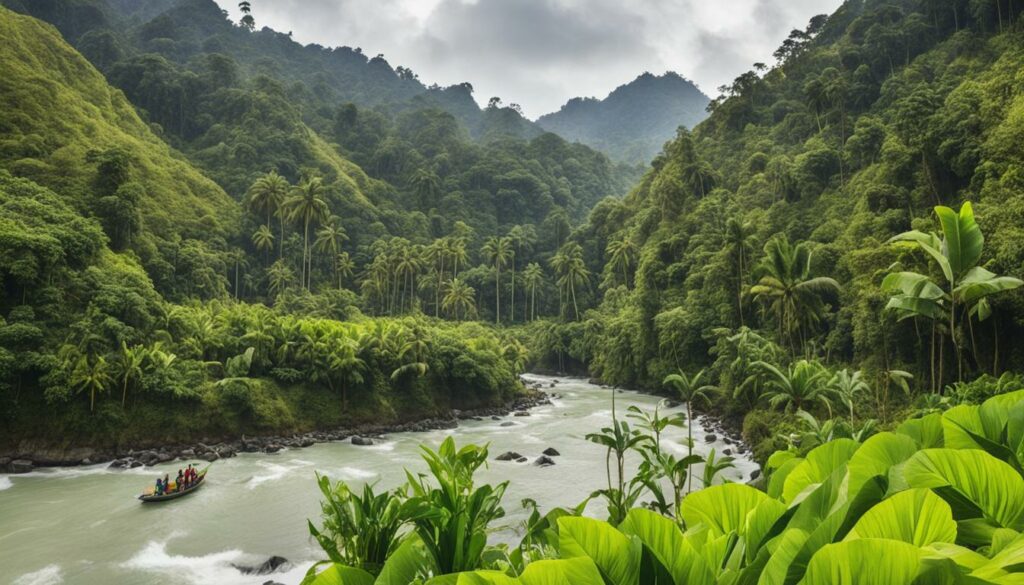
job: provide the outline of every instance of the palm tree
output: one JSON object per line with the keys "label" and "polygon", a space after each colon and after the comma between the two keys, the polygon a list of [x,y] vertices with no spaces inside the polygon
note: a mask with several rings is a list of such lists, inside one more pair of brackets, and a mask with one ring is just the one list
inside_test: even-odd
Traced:
{"label": "palm tree", "polygon": [[120,346],[120,350],[117,355],[118,359],[115,365],[117,376],[122,384],[122,408],[126,403],[126,398],[129,385],[133,382],[137,382],[143,375],[142,367],[147,357],[147,352],[145,347],[140,345],[134,346],[128,346],[126,342],[122,341]]}
{"label": "palm tree", "polygon": [[[959,213],[945,206],[934,207],[943,231],[942,237],[935,233],[926,234],[915,230],[893,237],[890,242],[911,242],[926,253],[939,267],[945,278],[945,288],[936,284],[927,276],[912,272],[899,272],[888,275],[883,282],[883,290],[898,292],[888,303],[887,308],[906,315],[922,315],[935,319],[943,315],[948,319],[949,332],[957,355],[958,376],[962,381],[962,368],[961,349],[957,339],[958,308],[965,313],[973,334],[972,315],[976,315],[980,322],[992,314],[988,299],[991,295],[1020,287],[1024,282],[1017,278],[998,276],[979,265],[984,245],[984,237],[976,221],[970,201],[963,203]],[[973,351],[977,362],[976,346]]]}
{"label": "palm tree", "polygon": [[563,245],[552,259],[551,263],[558,276],[558,283],[561,290],[568,291],[573,303],[576,321],[580,319],[576,295],[576,287],[588,284],[590,273],[584,262],[582,247],[572,240]]}
{"label": "palm tree", "polygon": [[531,248],[536,241],[537,237],[536,230],[532,224],[514,226],[510,231],[508,236],[513,246],[513,251],[511,265],[511,289],[510,320],[514,322],[515,316],[515,291],[516,259],[522,255],[525,249]]}
{"label": "palm tree", "polygon": [[[691,377],[681,370],[677,373],[666,376],[662,383],[674,391],[687,406],[688,457],[693,455],[693,442],[692,429],[693,425],[692,408],[694,402],[701,400],[710,405],[709,393],[716,391],[716,387],[708,384],[703,384],[705,370],[701,370]],[[689,479],[688,489],[692,489],[692,473]]]}
{"label": "palm tree", "polygon": [[275,171],[271,172],[257,179],[251,187],[248,193],[248,204],[253,210],[267,213],[267,228],[270,228],[271,219],[274,214],[278,215],[280,223],[280,242],[279,257],[283,256],[284,231],[285,221],[284,204],[291,188],[286,179]]}
{"label": "palm tree", "polygon": [[749,254],[753,251],[754,231],[752,222],[743,222],[731,217],[726,221],[725,236],[727,253],[734,261],[736,268],[736,276],[737,286],[736,290],[738,314],[741,328],[745,325],[742,304],[742,298],[745,290],[746,274]]}
{"label": "palm tree", "polygon": [[539,264],[535,263],[529,263],[523,272],[523,277],[524,285],[530,290],[530,320],[536,319],[536,290],[543,278],[543,270]]}
{"label": "palm tree", "polygon": [[753,273],[757,283],[750,290],[751,294],[770,305],[778,322],[780,342],[788,338],[795,350],[798,341],[804,348],[808,331],[820,321],[825,310],[823,294],[827,292],[838,292],[841,286],[834,279],[826,277],[812,277],[811,272],[812,255],[805,242],[792,246],[784,233],[768,241],[764,249],[766,257]]}
{"label": "palm tree", "polygon": [[342,279],[350,279],[353,275],[355,267],[355,263],[347,252],[340,252],[335,259],[335,271],[338,278],[338,288],[342,289]]}
{"label": "palm tree", "polygon": [[321,178],[308,179],[292,189],[291,194],[284,204],[289,220],[302,222],[304,230],[304,243],[303,264],[301,274],[302,286],[308,290],[310,281],[308,272],[311,268],[311,258],[309,242],[309,228],[311,223],[322,221],[328,216],[329,209],[322,195],[326,191]]}
{"label": "palm tree", "polygon": [[718,177],[717,173],[709,163],[701,160],[697,160],[688,165],[683,168],[683,179],[692,192],[699,194],[701,198],[705,197],[708,191],[712,189],[717,181]]}
{"label": "palm tree", "polygon": [[465,316],[475,312],[475,305],[474,301],[475,293],[474,289],[459,279],[456,278],[448,282],[448,289],[442,301],[442,308],[446,311],[452,312],[456,320],[460,320],[460,315]]}
{"label": "palm tree", "polygon": [[868,384],[863,380],[861,371],[857,371],[851,372],[845,368],[836,373],[828,383],[829,389],[848,409],[851,424],[855,421],[855,415],[854,406],[859,395],[870,390]]}
{"label": "palm tree", "polygon": [[496,307],[495,322],[500,324],[500,276],[502,268],[507,264],[512,257],[513,253],[511,240],[506,237],[500,238],[496,236],[492,236],[486,242],[482,249],[482,252],[487,260],[495,267],[496,275],[496,297],[495,295]]}
{"label": "palm tree", "polygon": [[453,264],[453,278],[458,278],[458,269],[459,265],[468,263],[469,259],[466,244],[466,239],[458,236],[453,236],[448,239],[447,253]]}
{"label": "palm tree", "polygon": [[108,364],[104,356],[91,356],[83,353],[78,359],[71,374],[70,381],[71,385],[80,391],[88,392],[90,396],[90,412],[94,411],[96,393],[105,392],[111,383]]}
{"label": "palm tree", "polygon": [[270,228],[266,225],[260,225],[258,229],[251,235],[251,240],[257,250],[265,253],[265,259],[268,257],[270,252],[274,246],[274,240],[275,238]]}
{"label": "palm tree", "polygon": [[828,371],[816,362],[801,359],[784,370],[778,366],[762,361],[756,362],[752,365],[763,370],[766,375],[766,390],[764,396],[772,407],[783,406],[784,411],[795,410],[805,410],[808,404],[819,403],[827,408],[831,418],[832,406],[828,394]]}
{"label": "palm tree", "polygon": [[437,199],[441,192],[441,181],[437,174],[430,170],[421,168],[413,175],[410,183],[418,197],[420,208],[426,211]]}
{"label": "palm tree", "polygon": [[268,269],[267,274],[269,281],[269,290],[272,294],[276,295],[282,292],[291,286],[294,282],[294,274],[291,268],[280,258]]}
{"label": "palm tree", "polygon": [[606,252],[609,257],[608,263],[614,272],[621,271],[624,286],[629,287],[628,271],[634,261],[637,249],[635,244],[632,239],[625,235],[617,239],[609,242],[606,248]]}
{"label": "palm tree", "polygon": [[[340,250],[342,244],[349,239],[346,231],[340,223],[338,217],[330,217],[325,224],[316,231],[316,239],[313,246],[313,250],[322,253],[329,254],[331,258],[336,258]],[[335,271],[337,277],[337,263],[334,262]],[[340,276],[339,278],[339,289],[340,287]]]}

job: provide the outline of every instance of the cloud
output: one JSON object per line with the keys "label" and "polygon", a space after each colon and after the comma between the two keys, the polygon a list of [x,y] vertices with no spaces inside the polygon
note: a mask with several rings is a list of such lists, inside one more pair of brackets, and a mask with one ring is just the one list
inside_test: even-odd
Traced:
{"label": "cloud", "polygon": [[[479,102],[498,95],[507,103],[518,102],[532,118],[556,109],[575,96],[602,96],[645,71],[657,73],[672,69],[694,80],[709,95],[758,61],[771,63],[771,54],[793,28],[803,28],[812,15],[834,11],[841,0],[513,0],[252,0],[257,24],[292,33],[297,41],[332,46],[359,46],[369,55],[383,53],[391,64],[413,68],[426,83],[450,84],[468,81],[475,86]],[[234,0],[217,0],[236,17]]]}

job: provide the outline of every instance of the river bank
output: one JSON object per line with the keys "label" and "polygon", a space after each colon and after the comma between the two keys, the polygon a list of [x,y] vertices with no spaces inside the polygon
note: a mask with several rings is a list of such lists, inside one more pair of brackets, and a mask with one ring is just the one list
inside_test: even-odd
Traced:
{"label": "river bank", "polygon": [[201,460],[210,462],[235,456],[239,453],[275,453],[285,449],[305,448],[320,443],[349,440],[357,445],[368,446],[377,438],[389,433],[422,432],[456,428],[459,420],[478,420],[484,417],[500,417],[550,403],[550,398],[538,382],[527,383],[524,379],[525,394],[503,405],[466,410],[452,409],[443,417],[432,416],[390,424],[376,424],[372,423],[332,429],[321,429],[284,436],[275,434],[222,437],[188,443],[154,446],[150,444],[132,444],[109,448],[85,446],[53,446],[25,440],[17,448],[0,451],[0,473],[23,474],[41,468],[87,466],[109,462],[113,468],[132,468],[155,465],[178,460]]}

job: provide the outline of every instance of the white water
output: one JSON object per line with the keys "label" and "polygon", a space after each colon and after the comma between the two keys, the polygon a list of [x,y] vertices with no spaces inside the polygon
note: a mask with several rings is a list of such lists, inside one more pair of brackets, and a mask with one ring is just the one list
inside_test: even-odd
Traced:
{"label": "white water", "polygon": [[[380,488],[397,486],[404,478],[403,469],[425,470],[418,453],[420,443],[435,447],[449,434],[459,443],[490,443],[491,463],[481,479],[492,482],[512,480],[503,503],[507,513],[492,540],[512,539],[515,527],[526,517],[518,503],[528,496],[545,508],[576,505],[592,491],[606,485],[603,449],[584,440],[584,435],[607,425],[611,421],[610,392],[577,379],[564,379],[554,389],[546,388],[551,379],[537,376],[547,391],[562,395],[551,404],[533,409],[529,417],[505,417],[500,421],[463,421],[458,429],[418,433],[395,433],[369,448],[336,442],[271,454],[245,454],[213,464],[205,487],[188,497],[160,504],[143,505],[134,498],[148,483],[164,473],[175,474],[181,462],[122,471],[108,470],[105,465],[39,471],[22,475],[0,475],[0,583],[23,585],[138,583],[148,585],[258,585],[271,580],[291,585],[299,582],[310,564],[323,556],[309,537],[305,520],[319,518],[319,496],[313,471],[351,482],[378,482]],[[272,554],[287,557],[294,568],[265,576],[244,576],[231,565],[259,564]],[[492,461],[500,454],[511,449],[533,460],[550,445],[562,453],[554,466],[542,468],[526,463]],[[653,409],[658,398],[632,392],[616,394],[620,414],[631,404]],[[723,474],[730,480],[747,480],[757,465],[739,457],[736,468]],[[704,444],[705,431],[696,423],[693,431],[697,452],[705,453],[714,446],[721,455],[725,443]],[[674,429],[663,443],[682,453],[686,430]],[[588,514],[602,514],[599,504],[588,506]],[[513,420],[515,427],[499,426]]]}

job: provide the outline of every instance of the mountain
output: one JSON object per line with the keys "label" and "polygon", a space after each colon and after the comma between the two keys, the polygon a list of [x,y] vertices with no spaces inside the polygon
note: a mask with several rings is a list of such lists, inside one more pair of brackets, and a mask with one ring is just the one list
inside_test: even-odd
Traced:
{"label": "mountain", "polygon": [[618,87],[602,100],[594,98],[575,98],[566,103],[559,111],[541,116],[536,122],[544,129],[558,134],[569,140],[581,142],[606,153],[615,160],[631,163],[647,163],[660,151],[665,142],[673,137],[679,125],[692,129],[707,116],[706,108],[710,100],[690,81],[674,72],[667,72],[660,77],[646,72],[629,83]]}

